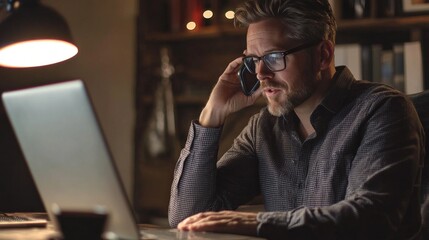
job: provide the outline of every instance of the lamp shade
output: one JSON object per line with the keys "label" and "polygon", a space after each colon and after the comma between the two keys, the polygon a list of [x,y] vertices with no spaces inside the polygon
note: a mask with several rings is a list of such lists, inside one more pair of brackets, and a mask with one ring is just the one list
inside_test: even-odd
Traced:
{"label": "lamp shade", "polygon": [[63,17],[51,8],[38,3],[38,1],[27,1],[27,3],[23,4],[9,16],[0,24],[0,66],[9,67],[34,67],[52,64],[66,60],[77,54],[78,50],[74,43],[68,26]]}

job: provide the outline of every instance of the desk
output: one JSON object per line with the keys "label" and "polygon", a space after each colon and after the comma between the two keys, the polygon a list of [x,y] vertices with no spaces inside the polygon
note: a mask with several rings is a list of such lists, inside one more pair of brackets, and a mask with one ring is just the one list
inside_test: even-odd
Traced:
{"label": "desk", "polygon": [[167,240],[174,240],[178,239],[185,240],[262,240],[262,238],[251,237],[247,236],[228,234],[224,234],[204,232],[187,232],[181,231],[174,229],[168,229],[146,228],[141,228],[143,233],[143,237],[148,237],[142,239]]}
{"label": "desk", "polygon": [[1,229],[0,232],[0,239],[3,240],[51,240],[58,239],[60,235],[56,232],[52,226],[48,226],[47,228],[30,228],[8,229]]}
{"label": "desk", "polygon": [[[202,232],[187,232],[179,231],[175,229],[166,229],[153,227],[149,227],[143,224],[140,228],[143,234],[143,239],[152,240],[221,240],[261,240],[262,238],[251,237],[238,235],[226,234],[222,234]],[[60,235],[58,233],[50,223],[47,228],[36,228],[14,229],[4,229],[0,230],[0,240],[53,240],[60,239]]]}

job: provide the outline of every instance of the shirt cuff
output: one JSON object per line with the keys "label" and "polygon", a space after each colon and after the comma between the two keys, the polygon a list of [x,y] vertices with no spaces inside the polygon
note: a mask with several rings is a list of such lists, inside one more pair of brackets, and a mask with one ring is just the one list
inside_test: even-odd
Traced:
{"label": "shirt cuff", "polygon": [[261,212],[257,214],[257,220],[258,224],[257,229],[257,236],[266,238],[271,239],[277,239],[280,237],[281,239],[286,238],[289,223],[290,215],[288,212]]}
{"label": "shirt cuff", "polygon": [[[221,135],[222,129],[222,127],[214,128],[209,128],[199,125],[197,120],[195,120],[191,122],[191,123],[186,144],[185,147],[186,149],[197,148],[206,148],[207,146],[214,147],[212,146],[217,146]],[[194,141],[199,143],[195,146],[193,146]]]}

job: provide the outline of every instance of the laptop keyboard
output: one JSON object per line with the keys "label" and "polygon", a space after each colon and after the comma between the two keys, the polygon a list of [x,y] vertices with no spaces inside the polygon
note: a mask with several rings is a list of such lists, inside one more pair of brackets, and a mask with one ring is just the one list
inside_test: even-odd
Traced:
{"label": "laptop keyboard", "polygon": [[28,227],[46,227],[47,223],[47,220],[43,219],[39,219],[25,216],[19,216],[2,213],[1,215],[0,213],[0,228],[7,228]]}

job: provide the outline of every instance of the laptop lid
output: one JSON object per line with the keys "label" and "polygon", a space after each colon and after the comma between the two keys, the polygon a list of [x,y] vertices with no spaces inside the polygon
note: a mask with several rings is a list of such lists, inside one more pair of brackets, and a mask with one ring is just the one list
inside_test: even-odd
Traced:
{"label": "laptop lid", "polygon": [[57,227],[58,225],[52,211],[53,206],[56,205],[65,210],[80,210],[89,211],[100,206],[105,208],[109,215],[106,230],[115,234],[122,239],[139,239],[139,233],[134,214],[127,198],[117,170],[108,148],[84,85],[80,79],[66,82],[3,93],[2,99],[23,153],[50,218]]}

